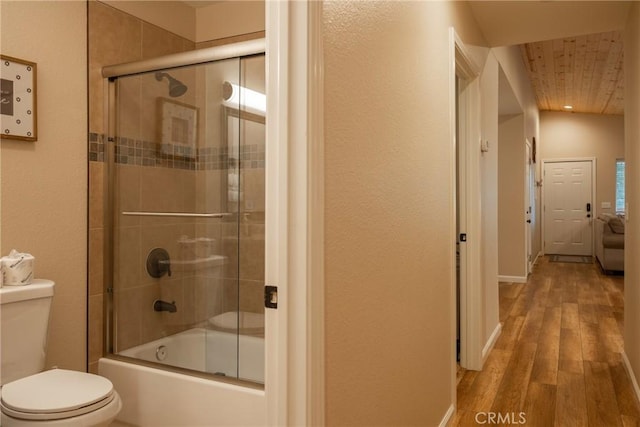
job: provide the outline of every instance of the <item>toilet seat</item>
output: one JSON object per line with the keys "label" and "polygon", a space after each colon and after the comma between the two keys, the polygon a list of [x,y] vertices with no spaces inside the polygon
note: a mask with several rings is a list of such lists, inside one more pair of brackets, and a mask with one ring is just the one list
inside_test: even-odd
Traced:
{"label": "toilet seat", "polygon": [[0,404],[3,413],[13,418],[36,421],[47,420],[56,420],[80,416],[97,410],[111,403],[117,395],[115,394],[112,383],[107,379],[96,375],[80,372],[61,369],[54,369],[24,378],[7,384],[2,387],[2,398]]}

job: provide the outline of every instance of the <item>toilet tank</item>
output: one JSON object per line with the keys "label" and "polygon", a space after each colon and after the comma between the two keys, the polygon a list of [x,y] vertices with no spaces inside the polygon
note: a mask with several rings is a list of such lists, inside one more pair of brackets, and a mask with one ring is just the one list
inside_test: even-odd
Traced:
{"label": "toilet tank", "polygon": [[43,370],[45,365],[46,345],[50,310],[54,287],[54,282],[47,280],[38,279],[33,281],[31,285],[19,286],[5,286],[0,289],[0,385],[34,374]]}

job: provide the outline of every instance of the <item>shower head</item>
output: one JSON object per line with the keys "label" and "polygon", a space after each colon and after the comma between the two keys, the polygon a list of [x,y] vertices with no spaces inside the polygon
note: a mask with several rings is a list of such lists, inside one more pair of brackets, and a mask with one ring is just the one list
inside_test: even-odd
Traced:
{"label": "shower head", "polygon": [[187,90],[187,86],[167,73],[159,71],[155,73],[155,77],[157,81],[162,81],[163,78],[166,77],[169,83],[169,95],[172,97],[178,97],[184,94]]}

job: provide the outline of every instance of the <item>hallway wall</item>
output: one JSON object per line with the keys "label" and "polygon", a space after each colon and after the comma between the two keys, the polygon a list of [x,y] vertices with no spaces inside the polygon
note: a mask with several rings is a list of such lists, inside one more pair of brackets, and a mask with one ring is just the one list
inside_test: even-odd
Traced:
{"label": "hallway wall", "polygon": [[[482,193],[481,197],[482,237],[482,269],[483,281],[482,290],[484,297],[484,341],[487,345],[499,322],[498,289],[499,269],[499,224],[498,219],[500,178],[498,173],[500,145],[499,136],[499,112],[500,106],[499,93],[502,79],[498,76],[503,73],[510,90],[524,113],[519,135],[523,147],[512,147],[523,150],[525,138],[537,137],[539,116],[532,88],[528,79],[520,51],[517,47],[492,48],[486,59],[480,80],[481,90],[481,125],[482,139],[489,142],[489,150],[481,154],[481,183]],[[534,231],[533,256],[539,252],[539,239]],[[524,180],[518,189],[519,197],[524,198]],[[524,237],[514,250],[522,252],[519,248],[524,245]],[[534,229],[539,227],[536,215],[534,219]],[[510,240],[508,244],[508,253],[514,242]],[[522,157],[524,162],[524,151]]]}
{"label": "hallway wall", "polygon": [[498,267],[498,153],[499,149],[498,138],[498,81],[499,65],[494,53],[490,52],[485,63],[480,79],[481,103],[481,119],[482,139],[489,142],[489,151],[481,153],[480,173],[481,177],[481,219],[482,227],[481,268],[483,280],[482,287],[484,294],[484,332],[483,341],[486,345],[499,324]]}
{"label": "hallway wall", "polygon": [[526,282],[525,243],[524,211],[525,201],[524,186],[525,168],[524,114],[499,116],[498,188],[498,271],[500,276],[504,277],[503,281],[516,281],[517,277]]}
{"label": "hallway wall", "polygon": [[464,42],[475,46],[485,43],[465,2],[325,2],[324,7],[325,113],[325,157],[326,403],[326,425],[439,425],[454,401],[454,362],[453,263],[455,227],[452,216],[453,173],[454,158],[450,120],[453,93],[449,91],[452,66],[449,48],[449,25],[453,25]]}
{"label": "hallway wall", "polygon": [[637,261],[640,257],[640,122],[638,118],[640,114],[640,3],[634,2],[631,7],[627,23],[624,42],[625,48],[625,142],[626,177],[626,200],[628,204],[625,237],[625,317],[624,321],[625,329],[624,338],[626,355],[634,372],[636,381],[640,383],[640,266]]}
{"label": "hallway wall", "polygon": [[[524,134],[522,139],[523,149],[524,150],[525,138],[532,142],[534,137],[539,142],[539,127],[540,115],[530,80],[518,46],[503,47],[493,48],[492,51],[496,56],[505,75],[524,114]],[[536,187],[535,197],[536,207],[535,215],[533,219],[532,248],[532,254],[534,258],[541,251],[541,228],[540,187]],[[540,171],[541,163],[538,159],[535,165],[536,171],[536,176],[540,177]],[[523,181],[522,192],[524,192],[524,183]]]}

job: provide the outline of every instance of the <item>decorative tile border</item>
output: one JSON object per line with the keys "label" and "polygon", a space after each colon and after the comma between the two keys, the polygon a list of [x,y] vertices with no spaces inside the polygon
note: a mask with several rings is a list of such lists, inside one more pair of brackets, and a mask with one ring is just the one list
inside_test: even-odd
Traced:
{"label": "decorative tile border", "polygon": [[[209,147],[197,148],[194,153],[187,147],[176,146],[171,144],[160,144],[153,142],[136,140],[129,138],[117,138],[115,147],[116,163],[153,167],[159,167],[192,170],[226,170],[233,166],[234,160],[229,158],[229,151],[227,147]],[[255,144],[240,145],[240,160],[244,169],[259,169],[265,167],[265,153],[263,145]],[[105,149],[105,135],[90,132],[89,137],[89,161],[103,162],[106,160]]]}
{"label": "decorative tile border", "polygon": [[104,148],[103,135],[95,133],[89,133],[89,161],[97,161],[102,162],[105,160],[104,155]]}

